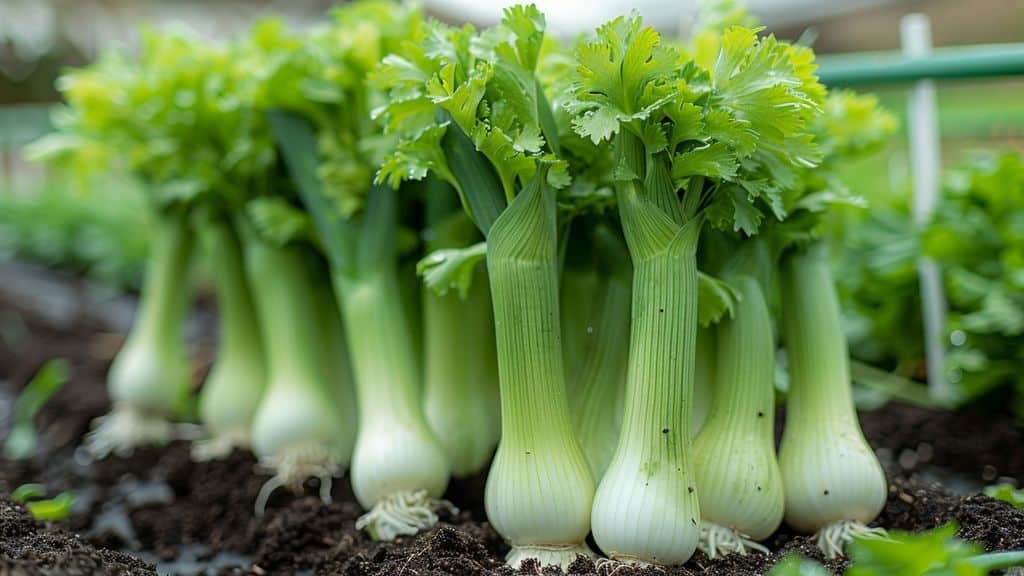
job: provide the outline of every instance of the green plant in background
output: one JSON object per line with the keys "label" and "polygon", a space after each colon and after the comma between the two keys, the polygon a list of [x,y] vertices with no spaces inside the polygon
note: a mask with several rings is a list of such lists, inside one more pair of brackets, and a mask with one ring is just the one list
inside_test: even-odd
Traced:
{"label": "green plant in background", "polygon": [[852,319],[853,352],[865,360],[885,364],[909,376],[923,378],[923,345],[919,320],[916,261],[922,254],[932,257],[941,268],[950,307],[946,331],[948,348],[944,377],[950,380],[957,392],[955,403],[966,403],[994,393],[1013,398],[1010,406],[1018,415],[1024,415],[1024,382],[1018,369],[1024,344],[1024,211],[1024,161],[1017,152],[979,154],[962,167],[946,173],[941,204],[929,224],[919,231],[912,226],[907,210],[875,210],[848,233],[852,249],[846,252],[841,262],[844,293]]}
{"label": "green plant in background", "polygon": [[35,416],[45,403],[65,385],[70,377],[70,367],[65,359],[54,359],[43,364],[19,395],[10,418],[10,428],[3,445],[3,454],[6,458],[20,460],[31,458],[37,453],[38,435],[34,421]]}
{"label": "green plant in background", "polygon": [[0,259],[13,258],[35,262],[86,276],[102,284],[122,289],[139,289],[149,245],[143,199],[137,187],[129,180],[112,176],[97,177],[98,183],[85,194],[69,174],[56,170],[41,188],[24,193],[0,192]]}
{"label": "green plant in background", "polygon": [[1012,484],[1006,483],[988,486],[984,490],[985,495],[1010,504],[1020,509],[1024,509],[1024,490],[1016,489]]}
{"label": "green plant in background", "polygon": [[[980,545],[967,542],[956,537],[957,525],[950,524],[922,534],[894,533],[883,539],[858,539],[850,544],[852,564],[845,572],[845,576],[985,576],[996,570],[1024,565],[1024,552],[985,553]],[[830,573],[815,562],[795,556],[788,556],[772,569],[768,576],[822,576]]]}

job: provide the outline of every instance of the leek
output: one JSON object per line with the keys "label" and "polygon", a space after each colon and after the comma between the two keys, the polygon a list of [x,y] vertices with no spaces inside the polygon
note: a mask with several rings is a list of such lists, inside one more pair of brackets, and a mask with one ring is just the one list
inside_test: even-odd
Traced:
{"label": "leek", "polygon": [[259,405],[265,383],[266,370],[261,342],[261,333],[245,269],[241,243],[233,225],[225,221],[212,219],[204,224],[201,236],[215,274],[217,301],[220,322],[218,354],[199,396],[199,413],[208,437],[193,446],[193,456],[199,459],[219,458],[227,455],[235,448],[249,448],[252,422]]}
{"label": "leek", "polygon": [[[599,261],[592,269],[592,275],[600,285],[595,292],[586,326],[587,345],[581,352],[581,366],[570,383],[570,401],[575,429],[595,480],[602,477],[613,455],[622,422],[622,406],[627,370],[629,347],[625,340],[629,335],[632,273],[628,253],[621,239],[605,225],[599,225],[593,232],[593,241],[586,244],[597,252]],[[566,294],[562,302],[573,297]]]}
{"label": "leek", "polygon": [[130,455],[136,446],[166,444],[172,437],[171,418],[183,408],[191,388],[191,370],[183,336],[183,326],[190,298],[188,275],[193,248],[193,233],[185,216],[179,213],[156,213],[152,223],[152,247],[135,319],[128,337],[110,368],[107,385],[113,406],[108,414],[97,419],[85,443],[93,456],[104,457],[112,453],[121,456]]}
{"label": "leek", "polygon": [[[379,128],[369,115],[372,104],[384,100],[366,81],[379,64],[381,56],[399,47],[420,25],[420,12],[388,2],[350,3],[332,12],[332,21],[299,39],[264,30],[257,42],[265,46],[270,36],[289,56],[260,58],[261,62],[275,67],[266,72],[272,132],[329,262],[331,281],[345,326],[359,407],[359,426],[351,469],[351,482],[358,501],[368,511],[356,524],[376,539],[388,540],[426,529],[438,520],[434,509],[448,482],[448,460],[428,425],[423,411],[418,336],[411,331],[420,323],[413,310],[418,307],[419,290],[410,283],[402,285],[398,249],[398,197],[392,189],[372,186],[373,170],[378,163],[377,150],[369,143],[381,141]],[[325,78],[323,70],[335,71]],[[289,81],[273,82],[282,76]]]}
{"label": "leek", "polygon": [[437,519],[431,504],[443,494],[448,482],[447,459],[428,426],[421,404],[419,377],[413,342],[408,336],[396,270],[385,268],[354,279],[335,277],[335,285],[342,304],[355,371],[360,423],[351,479],[354,492],[361,505],[371,511],[357,522],[357,528],[366,529],[375,539],[392,540],[399,535],[413,534],[436,523]]}
{"label": "leek", "polygon": [[697,320],[697,274],[696,251],[702,219],[696,217],[683,224],[669,220],[657,206],[658,199],[649,199],[636,186],[625,185],[618,188],[618,205],[634,269],[629,361],[622,429],[615,452],[595,494],[592,527],[595,540],[605,553],[617,560],[638,560],[669,565],[685,563],[697,546],[699,506],[688,448],[690,431],[690,402],[693,384]]}
{"label": "leek", "polygon": [[844,544],[857,536],[877,534],[877,530],[865,526],[879,514],[886,502],[887,482],[879,461],[865,439],[859,425],[850,385],[848,349],[842,327],[838,301],[825,246],[820,244],[788,256],[782,266],[783,330],[790,375],[786,422],[779,455],[779,459],[785,490],[785,522],[796,530],[819,533],[818,544],[829,558],[842,554]]}
{"label": "leek", "polygon": [[272,492],[281,485],[299,490],[306,478],[312,476],[320,479],[320,498],[329,502],[333,476],[339,475],[351,458],[355,423],[342,420],[324,369],[327,364],[323,356],[326,351],[322,341],[322,315],[337,312],[322,309],[317,298],[318,264],[310,250],[299,245],[278,246],[254,235],[246,243],[246,260],[260,325],[268,327],[263,332],[263,348],[266,354],[267,380],[265,392],[253,422],[251,446],[261,465],[274,471],[275,475],[262,487],[255,504],[258,513],[262,513]]}
{"label": "leek", "polygon": [[[596,38],[577,50],[577,76],[569,106],[575,131],[595,143],[613,142],[616,199],[634,269],[630,354],[622,431],[615,452],[595,495],[593,514],[594,541],[613,559],[672,565],[683,564],[693,553],[699,540],[699,502],[689,447],[697,330],[700,320],[724,314],[727,290],[697,273],[696,252],[703,225],[756,235],[766,210],[781,219],[781,179],[792,182],[796,166],[814,166],[818,153],[805,129],[819,111],[817,100],[823,90],[813,77],[812,53],[757,34],[756,30],[734,26],[702,45],[691,63],[674,47],[662,43],[658,33],[635,16],[618,18],[598,28]],[[718,302],[698,302],[698,292],[723,296]]]}
{"label": "leek", "polygon": [[[708,417],[694,442],[693,451],[702,518],[700,547],[711,558],[731,553],[745,554],[747,550],[768,551],[756,542],[771,535],[782,521],[784,502],[782,481],[775,453],[774,422],[774,400],[775,346],[770,311],[758,275],[740,265],[726,277],[741,295],[732,319],[724,319],[717,327],[717,354],[715,388]],[[767,260],[766,248],[761,242],[748,240],[746,248],[764,252],[758,255],[762,261]]]}
{"label": "leek", "polygon": [[491,227],[488,237],[487,264],[494,306],[502,411],[502,435],[486,485],[485,504],[490,523],[514,546],[506,559],[511,566],[518,566],[523,559],[536,557],[544,564],[568,565],[578,554],[588,554],[583,542],[589,532],[593,482],[585,457],[575,437],[569,412],[560,339],[559,294],[558,290],[556,209],[554,193],[542,180],[543,172],[521,191]]}
{"label": "leek", "polygon": [[[440,294],[428,287],[423,289],[423,304],[425,371],[424,408],[430,426],[447,455],[453,476],[465,477],[485,470],[500,437],[500,406],[493,315],[485,269],[474,263],[468,272],[467,286]],[[430,190],[428,201],[428,236],[426,246],[429,252],[464,247],[476,239],[475,228],[459,207],[455,191],[449,190]]]}

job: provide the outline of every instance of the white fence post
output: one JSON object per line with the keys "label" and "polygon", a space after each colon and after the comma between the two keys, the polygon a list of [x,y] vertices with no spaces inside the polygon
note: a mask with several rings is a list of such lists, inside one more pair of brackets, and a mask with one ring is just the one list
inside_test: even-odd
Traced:
{"label": "white fence post", "polygon": [[[941,162],[936,91],[933,79],[923,79],[914,84],[908,97],[908,128],[913,188],[913,221],[918,228],[928,223],[940,200],[940,178]],[[940,268],[931,258],[922,257],[918,264],[929,392],[932,398],[944,402],[951,399],[952,391],[944,369],[947,304]],[[901,20],[901,38],[903,53],[909,57],[927,56],[932,50],[930,22],[925,14],[908,14]]]}

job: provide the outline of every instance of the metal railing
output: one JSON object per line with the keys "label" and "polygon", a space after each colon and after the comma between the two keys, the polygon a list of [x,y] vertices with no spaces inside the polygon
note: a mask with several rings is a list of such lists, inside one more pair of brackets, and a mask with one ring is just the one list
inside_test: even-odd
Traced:
{"label": "metal railing", "polygon": [[[940,171],[941,167],[940,140],[935,80],[952,79],[975,79],[1024,75],[1024,44],[1011,44],[932,49],[929,19],[924,14],[909,14],[901,20],[902,53],[863,53],[819,58],[819,76],[823,83],[837,87],[895,84],[911,84],[908,96],[908,132],[914,195],[912,213],[915,225],[922,226],[927,223],[941,199]],[[953,392],[945,372],[947,302],[940,268],[929,257],[922,257],[918,263],[929,393],[933,399],[942,402],[952,400]]]}

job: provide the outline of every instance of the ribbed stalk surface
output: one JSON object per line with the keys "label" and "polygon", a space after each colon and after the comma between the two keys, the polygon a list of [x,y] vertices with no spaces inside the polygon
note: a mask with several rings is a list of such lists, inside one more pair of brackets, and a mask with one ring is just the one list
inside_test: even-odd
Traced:
{"label": "ribbed stalk surface", "polygon": [[594,487],[586,460],[574,434],[568,409],[560,335],[555,194],[546,185],[534,183],[521,192],[494,224],[488,236],[487,263],[494,309],[502,410],[502,436],[487,482],[485,503],[489,519],[499,533],[514,546],[580,547],[590,528],[590,512]]}
{"label": "ribbed stalk surface", "polygon": [[740,295],[733,318],[722,321],[717,328],[717,375],[709,418],[693,443],[697,484],[703,519],[738,531],[756,540],[768,537],[782,521],[784,503],[782,481],[775,455],[774,438],[774,386],[775,346],[769,310],[758,281],[751,276],[742,275],[729,278]]}
{"label": "ribbed stalk surface", "polygon": [[589,323],[593,333],[587,336],[593,340],[588,346],[573,386],[572,413],[578,437],[595,479],[602,477],[614,452],[622,422],[622,406],[628,363],[628,334],[630,318],[631,296],[630,277],[607,276],[603,290],[598,291],[599,297]]}
{"label": "ribbed stalk surface", "polygon": [[786,421],[779,457],[785,488],[786,522],[798,530],[814,531],[830,523],[842,520],[870,521],[881,511],[886,499],[886,481],[879,462],[861,432],[852,398],[846,341],[842,327],[838,300],[824,245],[788,257],[782,266],[783,326],[790,376]]}
{"label": "ribbed stalk surface", "polygon": [[593,536],[603,551],[613,558],[630,559],[669,565],[681,564],[691,557],[698,541],[700,515],[689,453],[691,403],[694,371],[698,289],[696,251],[700,227],[699,219],[680,226],[654,204],[628,191],[619,195],[619,208],[634,268],[630,353],[622,431],[614,455],[595,496],[593,515]]}

